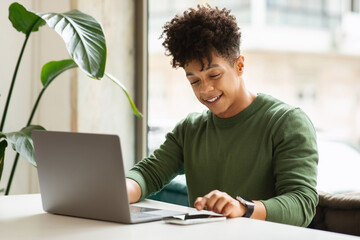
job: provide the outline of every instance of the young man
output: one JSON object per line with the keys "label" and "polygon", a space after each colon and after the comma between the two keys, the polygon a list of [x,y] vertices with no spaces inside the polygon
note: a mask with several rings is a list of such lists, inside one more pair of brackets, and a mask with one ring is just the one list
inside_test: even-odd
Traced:
{"label": "young man", "polygon": [[173,131],[167,134],[165,142],[152,155],[136,164],[128,173],[127,185],[130,202],[136,202],[159,190],[178,174],[185,172],[190,202],[199,210],[204,209],[211,210],[229,217],[247,217],[302,226],[307,226],[312,220],[318,200],[316,189],[316,182],[318,157],[315,131],[311,122],[302,110],[290,106],[268,95],[251,93],[245,86],[243,78],[244,64],[244,57],[240,55],[239,45],[241,35],[234,16],[230,15],[230,10],[198,6],[198,9],[191,9],[174,18],[164,26],[163,43],[168,55],[172,56],[172,66],[183,68],[197,98],[203,104],[209,108],[207,112],[190,114],[175,127]]}

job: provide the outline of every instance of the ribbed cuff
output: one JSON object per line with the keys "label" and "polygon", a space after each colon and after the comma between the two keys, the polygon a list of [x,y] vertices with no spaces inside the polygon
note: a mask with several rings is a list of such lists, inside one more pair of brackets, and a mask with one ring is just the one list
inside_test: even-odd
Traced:
{"label": "ribbed cuff", "polygon": [[261,201],[264,205],[266,209],[266,221],[277,222],[279,222],[279,217],[277,216],[278,214],[275,209],[278,209],[278,204],[274,199],[271,199],[267,200],[261,200],[260,203]]}

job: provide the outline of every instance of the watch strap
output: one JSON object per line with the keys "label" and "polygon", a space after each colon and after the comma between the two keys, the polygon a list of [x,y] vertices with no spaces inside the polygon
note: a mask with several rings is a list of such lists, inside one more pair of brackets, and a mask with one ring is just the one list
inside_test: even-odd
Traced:
{"label": "watch strap", "polygon": [[246,200],[243,198],[239,196],[237,196],[236,199],[237,200],[243,205],[246,207],[246,211],[243,217],[250,218],[254,211],[255,203],[251,201]]}

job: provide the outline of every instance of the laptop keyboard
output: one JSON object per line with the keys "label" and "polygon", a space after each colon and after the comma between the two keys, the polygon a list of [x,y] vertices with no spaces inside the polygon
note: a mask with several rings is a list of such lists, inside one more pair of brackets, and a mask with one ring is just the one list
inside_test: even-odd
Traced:
{"label": "laptop keyboard", "polygon": [[149,208],[145,207],[131,206],[130,207],[130,212],[132,213],[136,212],[134,213],[138,212],[142,213],[143,212],[149,212],[159,210],[157,209]]}
{"label": "laptop keyboard", "polygon": [[130,206],[130,211],[132,220],[133,219],[142,219],[151,217],[155,217],[159,215],[153,214],[150,213],[153,211],[157,211],[158,209],[149,208],[143,207],[134,206]]}

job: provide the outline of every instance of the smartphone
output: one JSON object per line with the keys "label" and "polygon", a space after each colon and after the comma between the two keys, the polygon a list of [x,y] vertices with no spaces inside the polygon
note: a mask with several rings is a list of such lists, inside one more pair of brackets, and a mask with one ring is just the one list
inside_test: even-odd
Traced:
{"label": "smartphone", "polygon": [[171,217],[167,217],[162,220],[166,223],[174,224],[185,225],[186,225],[202,223],[227,220],[226,219],[226,217],[221,215],[203,214],[187,214],[183,215],[180,215]]}

